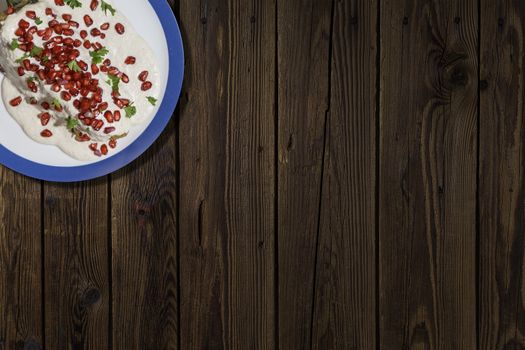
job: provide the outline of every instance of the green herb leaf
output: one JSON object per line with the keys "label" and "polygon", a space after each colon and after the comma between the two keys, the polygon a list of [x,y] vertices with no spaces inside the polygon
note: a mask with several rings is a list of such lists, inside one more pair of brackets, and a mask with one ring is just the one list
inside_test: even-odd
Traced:
{"label": "green herb leaf", "polygon": [[126,137],[128,134],[128,133],[124,133],[122,134],[110,136],[112,137],[109,139],[116,140]]}
{"label": "green herb leaf", "polygon": [[135,105],[134,107],[132,102],[130,105],[124,108],[125,113],[127,118],[130,118],[135,115],[137,111]]}
{"label": "green herb leaf", "polygon": [[80,72],[81,70],[76,61],[77,60],[73,60],[67,64],[68,68],[73,71],[76,72]]}
{"label": "green herb leaf", "polygon": [[28,79],[27,77],[27,82],[34,82],[36,79],[36,77],[29,77]]}
{"label": "green herb leaf", "polygon": [[150,104],[153,104],[151,105],[155,106],[157,102],[157,99],[151,96],[148,96],[147,98]]}
{"label": "green herb leaf", "polygon": [[103,62],[103,58],[109,51],[104,47],[103,47],[98,50],[90,52],[90,55],[92,59],[92,63],[95,64],[99,64]]}
{"label": "green herb leaf", "polygon": [[13,39],[9,46],[9,48],[12,52],[13,51],[19,47],[19,43],[17,39]]}
{"label": "green herb leaf", "polygon": [[79,124],[78,120],[69,116],[67,119],[67,129],[71,130],[75,129],[78,125]]}
{"label": "green herb leaf", "polygon": [[80,1],[76,0],[65,0],[65,3],[70,6],[70,7],[74,9],[76,7],[82,7],[82,3]]}
{"label": "green herb leaf", "polygon": [[38,17],[35,18],[35,23],[38,25],[42,24],[44,22]]}
{"label": "green herb leaf", "polygon": [[61,108],[61,104],[59,100],[55,98],[52,101],[52,105],[57,109]]}
{"label": "green herb leaf", "polygon": [[31,48],[30,55],[33,57],[37,57],[41,55],[43,51],[43,48],[39,47],[35,45],[32,49]]}
{"label": "green herb leaf", "polygon": [[41,62],[46,63],[49,61],[49,57],[48,56],[44,56],[41,58]]}
{"label": "green herb leaf", "polygon": [[116,11],[112,6],[103,0],[101,2],[101,8],[107,16],[107,11],[110,11],[111,15],[114,16]]}
{"label": "green herb leaf", "polygon": [[111,82],[112,90],[115,92],[119,92],[119,87],[120,79],[119,77],[114,75],[108,74],[109,79]]}

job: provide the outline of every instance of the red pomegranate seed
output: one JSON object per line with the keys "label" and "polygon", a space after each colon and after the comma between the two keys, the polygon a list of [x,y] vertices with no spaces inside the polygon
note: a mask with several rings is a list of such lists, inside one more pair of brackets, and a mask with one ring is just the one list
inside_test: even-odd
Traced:
{"label": "red pomegranate seed", "polygon": [[59,84],[56,83],[51,86],[51,90],[55,92],[59,92],[61,88]]}
{"label": "red pomegranate seed", "polygon": [[91,35],[95,37],[100,35],[101,33],[99,29],[97,28],[93,28],[90,32]]}
{"label": "red pomegranate seed", "polygon": [[27,32],[31,34],[35,34],[37,31],[38,30],[36,26],[33,26],[29,28]]}
{"label": "red pomegranate seed", "polygon": [[70,21],[72,19],[72,15],[70,14],[63,14],[62,17],[65,21]]}
{"label": "red pomegranate seed", "polygon": [[45,80],[46,76],[45,78],[45,71],[41,69],[37,71],[37,75],[40,80]]}
{"label": "red pomegranate seed", "polygon": [[121,78],[122,82],[127,83],[129,83],[129,77],[124,73],[123,72]]}
{"label": "red pomegranate seed", "polygon": [[21,104],[22,100],[22,98],[23,97],[19,96],[13,99],[9,102],[11,106],[15,107]]}
{"label": "red pomegranate seed", "polygon": [[91,47],[91,42],[89,40],[85,40],[83,44],[83,47],[87,49],[90,49]]}
{"label": "red pomegranate seed", "polygon": [[141,86],[141,90],[143,91],[147,91],[152,88],[152,83],[148,81],[146,82],[144,82]]}
{"label": "red pomegranate seed", "polygon": [[98,146],[98,145],[97,143],[93,143],[89,145],[89,148],[93,151],[97,150]]}
{"label": "red pomegranate seed", "polygon": [[14,13],[15,11],[14,7],[10,5],[9,5],[6,11],[6,14],[9,15]]}
{"label": "red pomegranate seed", "polygon": [[114,127],[107,127],[104,129],[104,133],[107,134],[109,134],[115,131],[117,129]]}
{"label": "red pomegranate seed", "polygon": [[80,32],[80,36],[83,40],[84,39],[88,36],[88,34],[86,30],[81,30]]}
{"label": "red pomegranate seed", "polygon": [[118,111],[115,111],[113,116],[115,121],[118,121],[116,122],[120,121],[121,117],[121,112],[117,110]]}
{"label": "red pomegranate seed", "polygon": [[79,39],[75,39],[73,45],[75,47],[80,47],[82,45],[82,41]]}
{"label": "red pomegranate seed", "polygon": [[18,70],[18,74],[19,76],[23,76],[25,73],[25,71],[23,67],[18,67],[17,70]]}
{"label": "red pomegranate seed", "polygon": [[116,140],[112,138],[113,139],[110,139],[108,143],[109,147],[113,148],[112,149],[116,148],[117,144],[117,141]]}
{"label": "red pomegranate seed", "polygon": [[100,27],[101,30],[105,30],[109,29],[110,25],[107,21],[106,23],[103,23]]}
{"label": "red pomegranate seed", "polygon": [[21,37],[25,35],[25,30],[21,28],[17,28],[16,32],[15,30],[15,34],[17,37]]}
{"label": "red pomegranate seed", "polygon": [[105,39],[106,35],[103,33],[101,33],[100,36],[101,39]]}
{"label": "red pomegranate seed", "polygon": [[148,71],[144,71],[139,74],[138,78],[141,82],[145,82],[147,80],[149,73]]}
{"label": "red pomegranate seed", "polygon": [[35,105],[38,104],[38,100],[37,102],[36,98],[31,97],[29,101],[29,102],[31,105]]}
{"label": "red pomegranate seed", "polygon": [[53,27],[59,24],[60,23],[56,20],[54,19],[50,21],[49,20],[48,25],[49,27]]}
{"label": "red pomegranate seed", "polygon": [[64,6],[65,4],[64,5],[64,0],[55,0],[55,4],[59,6]]}
{"label": "red pomegranate seed", "polygon": [[93,24],[93,20],[92,19],[89,15],[86,15],[84,17],[83,16],[84,22],[88,27],[92,25]]}
{"label": "red pomegranate seed", "polygon": [[106,102],[102,102],[104,103],[99,104],[97,108],[100,112],[105,111],[108,107],[108,103]]}
{"label": "red pomegranate seed", "polygon": [[79,23],[75,21],[71,20],[67,22],[69,23],[69,25],[74,28],[79,28]]}
{"label": "red pomegranate seed", "polygon": [[114,120],[113,113],[109,110],[104,113],[104,117],[108,123],[113,123]]}
{"label": "red pomegranate seed", "polygon": [[135,64],[136,60],[136,58],[132,56],[128,56],[125,60],[125,64],[130,65]]}
{"label": "red pomegranate seed", "polygon": [[61,94],[61,98],[65,101],[69,101],[71,100],[71,96],[70,93],[66,92],[67,91],[62,91]]}
{"label": "red pomegranate seed", "polygon": [[103,61],[103,65],[108,66],[112,65],[111,64],[111,60],[107,58]]}
{"label": "red pomegranate seed", "polygon": [[44,29],[39,30],[37,31],[37,35],[41,37],[46,33],[46,30]]}
{"label": "red pomegranate seed", "polygon": [[39,114],[39,116],[41,123],[42,126],[46,126],[49,122],[50,118],[50,114],[46,112]]}
{"label": "red pomegranate seed", "polygon": [[121,35],[124,34],[125,30],[125,29],[124,25],[120,23],[116,23],[115,25],[115,29],[117,33]]}
{"label": "red pomegranate seed", "polygon": [[107,155],[108,153],[108,147],[104,144],[103,144],[100,149],[100,150],[103,155]]}
{"label": "red pomegranate seed", "polygon": [[31,19],[35,19],[36,18],[36,14],[35,11],[26,11],[26,16]]}
{"label": "red pomegranate seed", "polygon": [[92,0],[90,4],[90,9],[93,11],[95,11],[99,4],[100,3],[96,0]]}
{"label": "red pomegranate seed", "polygon": [[99,69],[97,65],[96,64],[92,64],[91,67],[91,71],[93,75],[95,75],[99,73]]}
{"label": "red pomegranate seed", "polygon": [[63,29],[62,32],[62,34],[68,36],[72,36],[74,33],[75,32],[71,29]]}
{"label": "red pomegranate seed", "polygon": [[101,152],[99,150],[95,150],[94,153],[95,156],[100,157],[102,156]]}
{"label": "red pomegranate seed", "polygon": [[52,137],[51,136],[53,135],[51,131],[47,129],[46,129],[44,130],[39,134],[43,137],[46,138]]}
{"label": "red pomegranate seed", "polygon": [[119,70],[115,67],[111,67],[108,69],[108,73],[112,75],[116,76],[120,73]]}
{"label": "red pomegranate seed", "polygon": [[21,28],[26,29],[30,27],[30,26],[29,22],[28,22],[23,19],[21,19],[18,23],[19,28]]}
{"label": "red pomegranate seed", "polygon": [[41,105],[43,109],[48,110],[50,108],[50,104],[47,102],[42,102]]}
{"label": "red pomegranate seed", "polygon": [[49,16],[53,16],[53,12],[51,8],[46,8],[45,11],[46,15]]}
{"label": "red pomegranate seed", "polygon": [[72,46],[74,44],[74,40],[71,38],[66,38],[63,40],[63,44],[68,46]]}

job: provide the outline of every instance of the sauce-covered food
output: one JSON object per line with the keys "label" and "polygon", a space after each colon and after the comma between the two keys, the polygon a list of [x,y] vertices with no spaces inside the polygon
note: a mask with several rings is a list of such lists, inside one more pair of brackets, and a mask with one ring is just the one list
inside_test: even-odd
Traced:
{"label": "sauce-covered food", "polygon": [[55,145],[73,158],[87,161],[107,156],[117,149],[119,139],[126,137],[130,129],[135,125],[149,122],[154,114],[159,94],[159,77],[155,55],[144,40],[138,35],[129,23],[109,1],[97,0],[41,0],[16,10],[10,7],[0,29],[0,65],[5,73],[2,89],[2,96],[8,111],[29,137],[40,143]]}

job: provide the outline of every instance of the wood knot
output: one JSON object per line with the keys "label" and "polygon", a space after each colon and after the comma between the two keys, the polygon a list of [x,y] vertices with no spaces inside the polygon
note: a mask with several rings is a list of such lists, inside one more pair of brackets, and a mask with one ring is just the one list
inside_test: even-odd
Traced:
{"label": "wood knot", "polygon": [[444,75],[445,80],[448,84],[450,89],[451,88],[466,86],[469,80],[468,73],[466,67],[462,64],[454,64],[445,68]]}
{"label": "wood knot", "polygon": [[96,288],[88,288],[84,293],[81,299],[81,304],[84,306],[88,306],[92,305],[96,303],[100,300],[101,296],[101,295],[100,291]]}

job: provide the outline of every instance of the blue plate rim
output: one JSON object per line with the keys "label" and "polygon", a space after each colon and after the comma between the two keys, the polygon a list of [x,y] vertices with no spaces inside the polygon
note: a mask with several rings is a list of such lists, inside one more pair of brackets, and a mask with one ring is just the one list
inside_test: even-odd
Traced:
{"label": "blue plate rim", "polygon": [[163,100],[153,120],[143,133],[131,144],[117,154],[107,159],[87,165],[68,167],[51,166],[37,163],[21,157],[0,145],[0,163],[11,170],[36,179],[55,182],[75,182],[93,179],[107,175],[124,167],[142,155],[156,140],[161,134],[171,119],[181,92],[184,72],[184,52],[180,28],[173,12],[166,0],[149,0],[161,23],[167,41],[169,60],[168,81]]}

